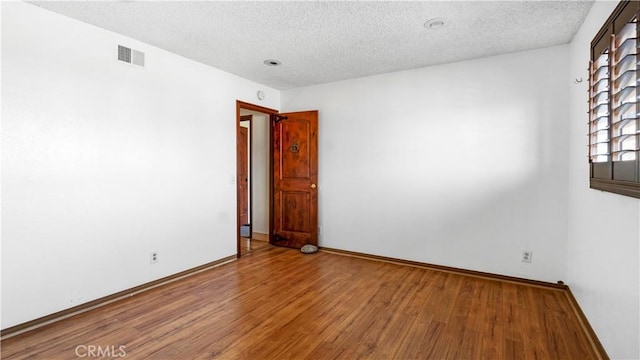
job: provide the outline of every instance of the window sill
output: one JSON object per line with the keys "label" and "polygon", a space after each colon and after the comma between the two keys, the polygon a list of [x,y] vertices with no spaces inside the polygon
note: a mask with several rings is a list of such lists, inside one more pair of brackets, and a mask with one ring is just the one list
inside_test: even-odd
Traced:
{"label": "window sill", "polygon": [[640,199],[640,183],[632,182],[621,181],[611,180],[605,180],[601,179],[591,178],[590,181],[590,188],[594,189],[613,193],[621,195],[628,196]]}

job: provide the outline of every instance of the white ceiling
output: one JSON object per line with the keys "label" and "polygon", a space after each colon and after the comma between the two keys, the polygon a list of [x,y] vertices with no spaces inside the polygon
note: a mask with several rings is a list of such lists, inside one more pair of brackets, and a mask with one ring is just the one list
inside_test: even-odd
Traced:
{"label": "white ceiling", "polygon": [[[372,2],[313,1],[297,2],[222,2],[200,1],[191,2],[135,1],[101,2],[53,2],[35,1],[36,5],[130,37],[277,89],[285,89],[495,55],[568,43],[580,27],[592,5],[593,1],[500,1]],[[426,20],[442,16],[450,20],[449,25],[437,30],[429,30],[424,27]],[[278,59],[283,65],[269,68],[262,62],[267,59]]]}

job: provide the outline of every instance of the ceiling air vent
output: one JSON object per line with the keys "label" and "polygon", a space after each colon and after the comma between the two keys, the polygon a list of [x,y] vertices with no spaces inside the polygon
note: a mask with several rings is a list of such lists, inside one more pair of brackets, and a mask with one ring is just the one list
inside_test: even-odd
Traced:
{"label": "ceiling air vent", "polygon": [[145,55],[143,52],[135,50],[119,45],[118,46],[118,60],[131,64],[139,66],[144,68],[145,60]]}

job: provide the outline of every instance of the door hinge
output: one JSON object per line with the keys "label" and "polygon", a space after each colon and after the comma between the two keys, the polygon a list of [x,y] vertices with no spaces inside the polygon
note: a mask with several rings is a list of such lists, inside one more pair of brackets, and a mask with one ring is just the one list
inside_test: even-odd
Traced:
{"label": "door hinge", "polygon": [[274,124],[276,124],[284,120],[287,120],[288,118],[288,117],[283,115],[277,114],[273,114],[273,120]]}

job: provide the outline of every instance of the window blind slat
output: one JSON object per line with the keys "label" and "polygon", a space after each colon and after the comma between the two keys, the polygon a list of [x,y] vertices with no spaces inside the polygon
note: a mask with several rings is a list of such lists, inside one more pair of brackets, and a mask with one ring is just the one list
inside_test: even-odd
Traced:
{"label": "window blind slat", "polygon": [[616,48],[615,65],[616,65],[623,61],[626,57],[638,54],[637,53],[637,39],[635,33],[630,36],[621,35],[624,37],[619,38],[620,35],[616,36],[619,42]]}

